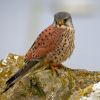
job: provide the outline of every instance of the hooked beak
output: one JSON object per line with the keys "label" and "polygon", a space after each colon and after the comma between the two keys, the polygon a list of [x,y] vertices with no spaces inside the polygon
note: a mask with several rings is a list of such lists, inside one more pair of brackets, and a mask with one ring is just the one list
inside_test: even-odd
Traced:
{"label": "hooked beak", "polygon": [[56,23],[60,26],[64,25],[64,21],[62,20],[60,20]]}

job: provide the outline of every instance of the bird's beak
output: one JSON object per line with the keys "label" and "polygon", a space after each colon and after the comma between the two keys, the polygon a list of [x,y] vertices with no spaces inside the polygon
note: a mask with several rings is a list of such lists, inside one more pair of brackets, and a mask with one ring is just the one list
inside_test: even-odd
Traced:
{"label": "bird's beak", "polygon": [[60,26],[64,25],[64,20],[60,20],[56,23]]}

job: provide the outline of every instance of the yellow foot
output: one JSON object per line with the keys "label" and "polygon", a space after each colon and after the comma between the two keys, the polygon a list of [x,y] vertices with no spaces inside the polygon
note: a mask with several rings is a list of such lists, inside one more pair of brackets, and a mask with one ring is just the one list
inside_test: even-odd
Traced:
{"label": "yellow foot", "polygon": [[58,69],[62,68],[64,66],[62,64],[58,64],[54,63],[51,61],[44,61],[44,65],[49,65],[49,67],[51,70],[53,75],[60,75],[58,73]]}
{"label": "yellow foot", "polygon": [[57,70],[59,69],[64,65],[60,64],[56,64],[52,63],[51,65],[50,63],[50,68],[51,68],[53,76],[54,75],[59,75]]}

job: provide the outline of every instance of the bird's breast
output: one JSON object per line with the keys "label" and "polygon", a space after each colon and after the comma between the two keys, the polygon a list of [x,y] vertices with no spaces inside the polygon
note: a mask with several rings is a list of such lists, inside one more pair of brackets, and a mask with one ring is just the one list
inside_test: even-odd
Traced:
{"label": "bird's breast", "polygon": [[69,57],[70,57],[71,53],[72,54],[74,47],[74,30],[73,30],[69,28],[70,29],[66,29],[62,34],[58,41],[58,44],[53,51],[52,51],[47,55],[47,59],[55,63],[60,63],[64,61]]}

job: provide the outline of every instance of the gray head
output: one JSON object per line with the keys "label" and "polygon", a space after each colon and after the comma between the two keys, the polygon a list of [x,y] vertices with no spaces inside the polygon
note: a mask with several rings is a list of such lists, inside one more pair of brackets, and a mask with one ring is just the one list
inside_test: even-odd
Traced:
{"label": "gray head", "polygon": [[72,23],[71,15],[67,12],[59,12],[55,14],[54,17],[54,25],[58,27],[64,28],[73,26]]}

